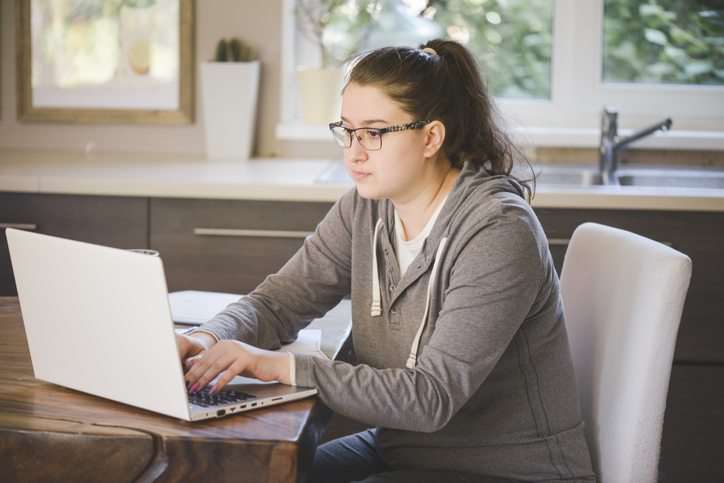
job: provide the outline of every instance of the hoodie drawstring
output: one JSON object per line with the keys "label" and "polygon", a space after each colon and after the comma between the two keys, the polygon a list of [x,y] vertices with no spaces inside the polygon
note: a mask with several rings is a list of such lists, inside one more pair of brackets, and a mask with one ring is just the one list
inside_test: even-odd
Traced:
{"label": "hoodie drawstring", "polygon": [[371,316],[376,317],[381,315],[381,300],[378,269],[377,254],[377,245],[380,228],[382,227],[383,223],[382,219],[379,219],[375,227],[372,250],[373,250],[372,270],[373,268],[372,277],[372,297]]}
{"label": "hoodie drawstring", "polygon": [[442,238],[438,247],[434,264],[428,284],[425,309],[421,323],[413,342],[410,355],[406,363],[406,367],[410,369],[415,368],[420,339],[427,321],[429,312],[429,308],[438,267],[440,262],[447,238]]}
{"label": "hoodie drawstring", "polygon": [[[428,283],[425,309],[422,320],[413,342],[410,355],[405,366],[411,369],[415,367],[417,358],[417,354],[421,337],[428,318],[429,310],[433,288],[435,281],[439,264],[440,263],[447,238],[442,238],[438,247],[430,278]],[[372,297],[371,316],[376,317],[381,315],[381,298],[377,257],[377,243],[380,229],[383,224],[383,220],[379,218],[375,228],[373,240],[372,281]]]}

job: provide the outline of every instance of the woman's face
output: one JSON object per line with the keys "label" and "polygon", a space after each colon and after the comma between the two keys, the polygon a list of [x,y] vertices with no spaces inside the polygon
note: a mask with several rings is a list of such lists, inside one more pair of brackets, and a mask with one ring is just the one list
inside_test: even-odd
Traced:
{"label": "woman's face", "polygon": [[[422,191],[435,173],[433,160],[427,159],[425,147],[428,129],[424,128],[400,131],[382,134],[382,149],[375,151],[368,151],[361,147],[357,139],[353,137],[351,147],[344,149],[345,166],[356,185],[358,193],[364,198],[373,199],[387,198],[396,203],[404,203],[410,201]],[[342,123],[348,129],[355,129],[363,127],[382,128],[405,124],[421,120],[412,118],[376,87],[348,84],[345,90],[342,105]]]}

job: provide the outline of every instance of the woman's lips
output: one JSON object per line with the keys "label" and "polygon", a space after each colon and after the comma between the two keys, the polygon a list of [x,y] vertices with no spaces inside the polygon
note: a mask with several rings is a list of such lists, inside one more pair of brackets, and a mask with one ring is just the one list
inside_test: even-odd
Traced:
{"label": "woman's lips", "polygon": [[360,180],[364,179],[369,176],[370,176],[370,173],[363,172],[359,171],[352,171],[352,176],[354,180]]}

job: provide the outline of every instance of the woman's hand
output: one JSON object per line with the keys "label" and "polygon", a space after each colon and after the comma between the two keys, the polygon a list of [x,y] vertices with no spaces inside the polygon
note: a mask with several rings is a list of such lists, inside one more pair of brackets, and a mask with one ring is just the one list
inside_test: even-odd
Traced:
{"label": "woman's hand", "polygon": [[212,387],[211,392],[216,392],[224,387],[237,375],[254,378],[264,381],[277,380],[285,384],[290,384],[290,362],[288,354],[263,350],[238,341],[222,340],[209,349],[194,357],[189,358],[190,368],[186,374],[187,385],[190,386],[189,392],[193,393],[209,384],[216,377],[221,374],[216,384]]}
{"label": "woman's hand", "polygon": [[186,371],[191,368],[192,360],[194,357],[201,354],[210,348],[216,343],[216,339],[207,333],[200,332],[187,335],[176,334],[176,340],[180,358],[183,364],[184,370]]}

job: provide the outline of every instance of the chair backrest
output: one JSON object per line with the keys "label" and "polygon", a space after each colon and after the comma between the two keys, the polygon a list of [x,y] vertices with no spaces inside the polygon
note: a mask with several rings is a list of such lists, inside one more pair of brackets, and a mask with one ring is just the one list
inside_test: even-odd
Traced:
{"label": "chair backrest", "polygon": [[656,483],[663,419],[677,333],[685,298],[691,275],[691,259],[669,247],[629,232],[593,223],[585,223],[575,230],[567,250],[561,276],[561,289],[573,359],[578,385],[586,438],[598,481],[604,483]]}

